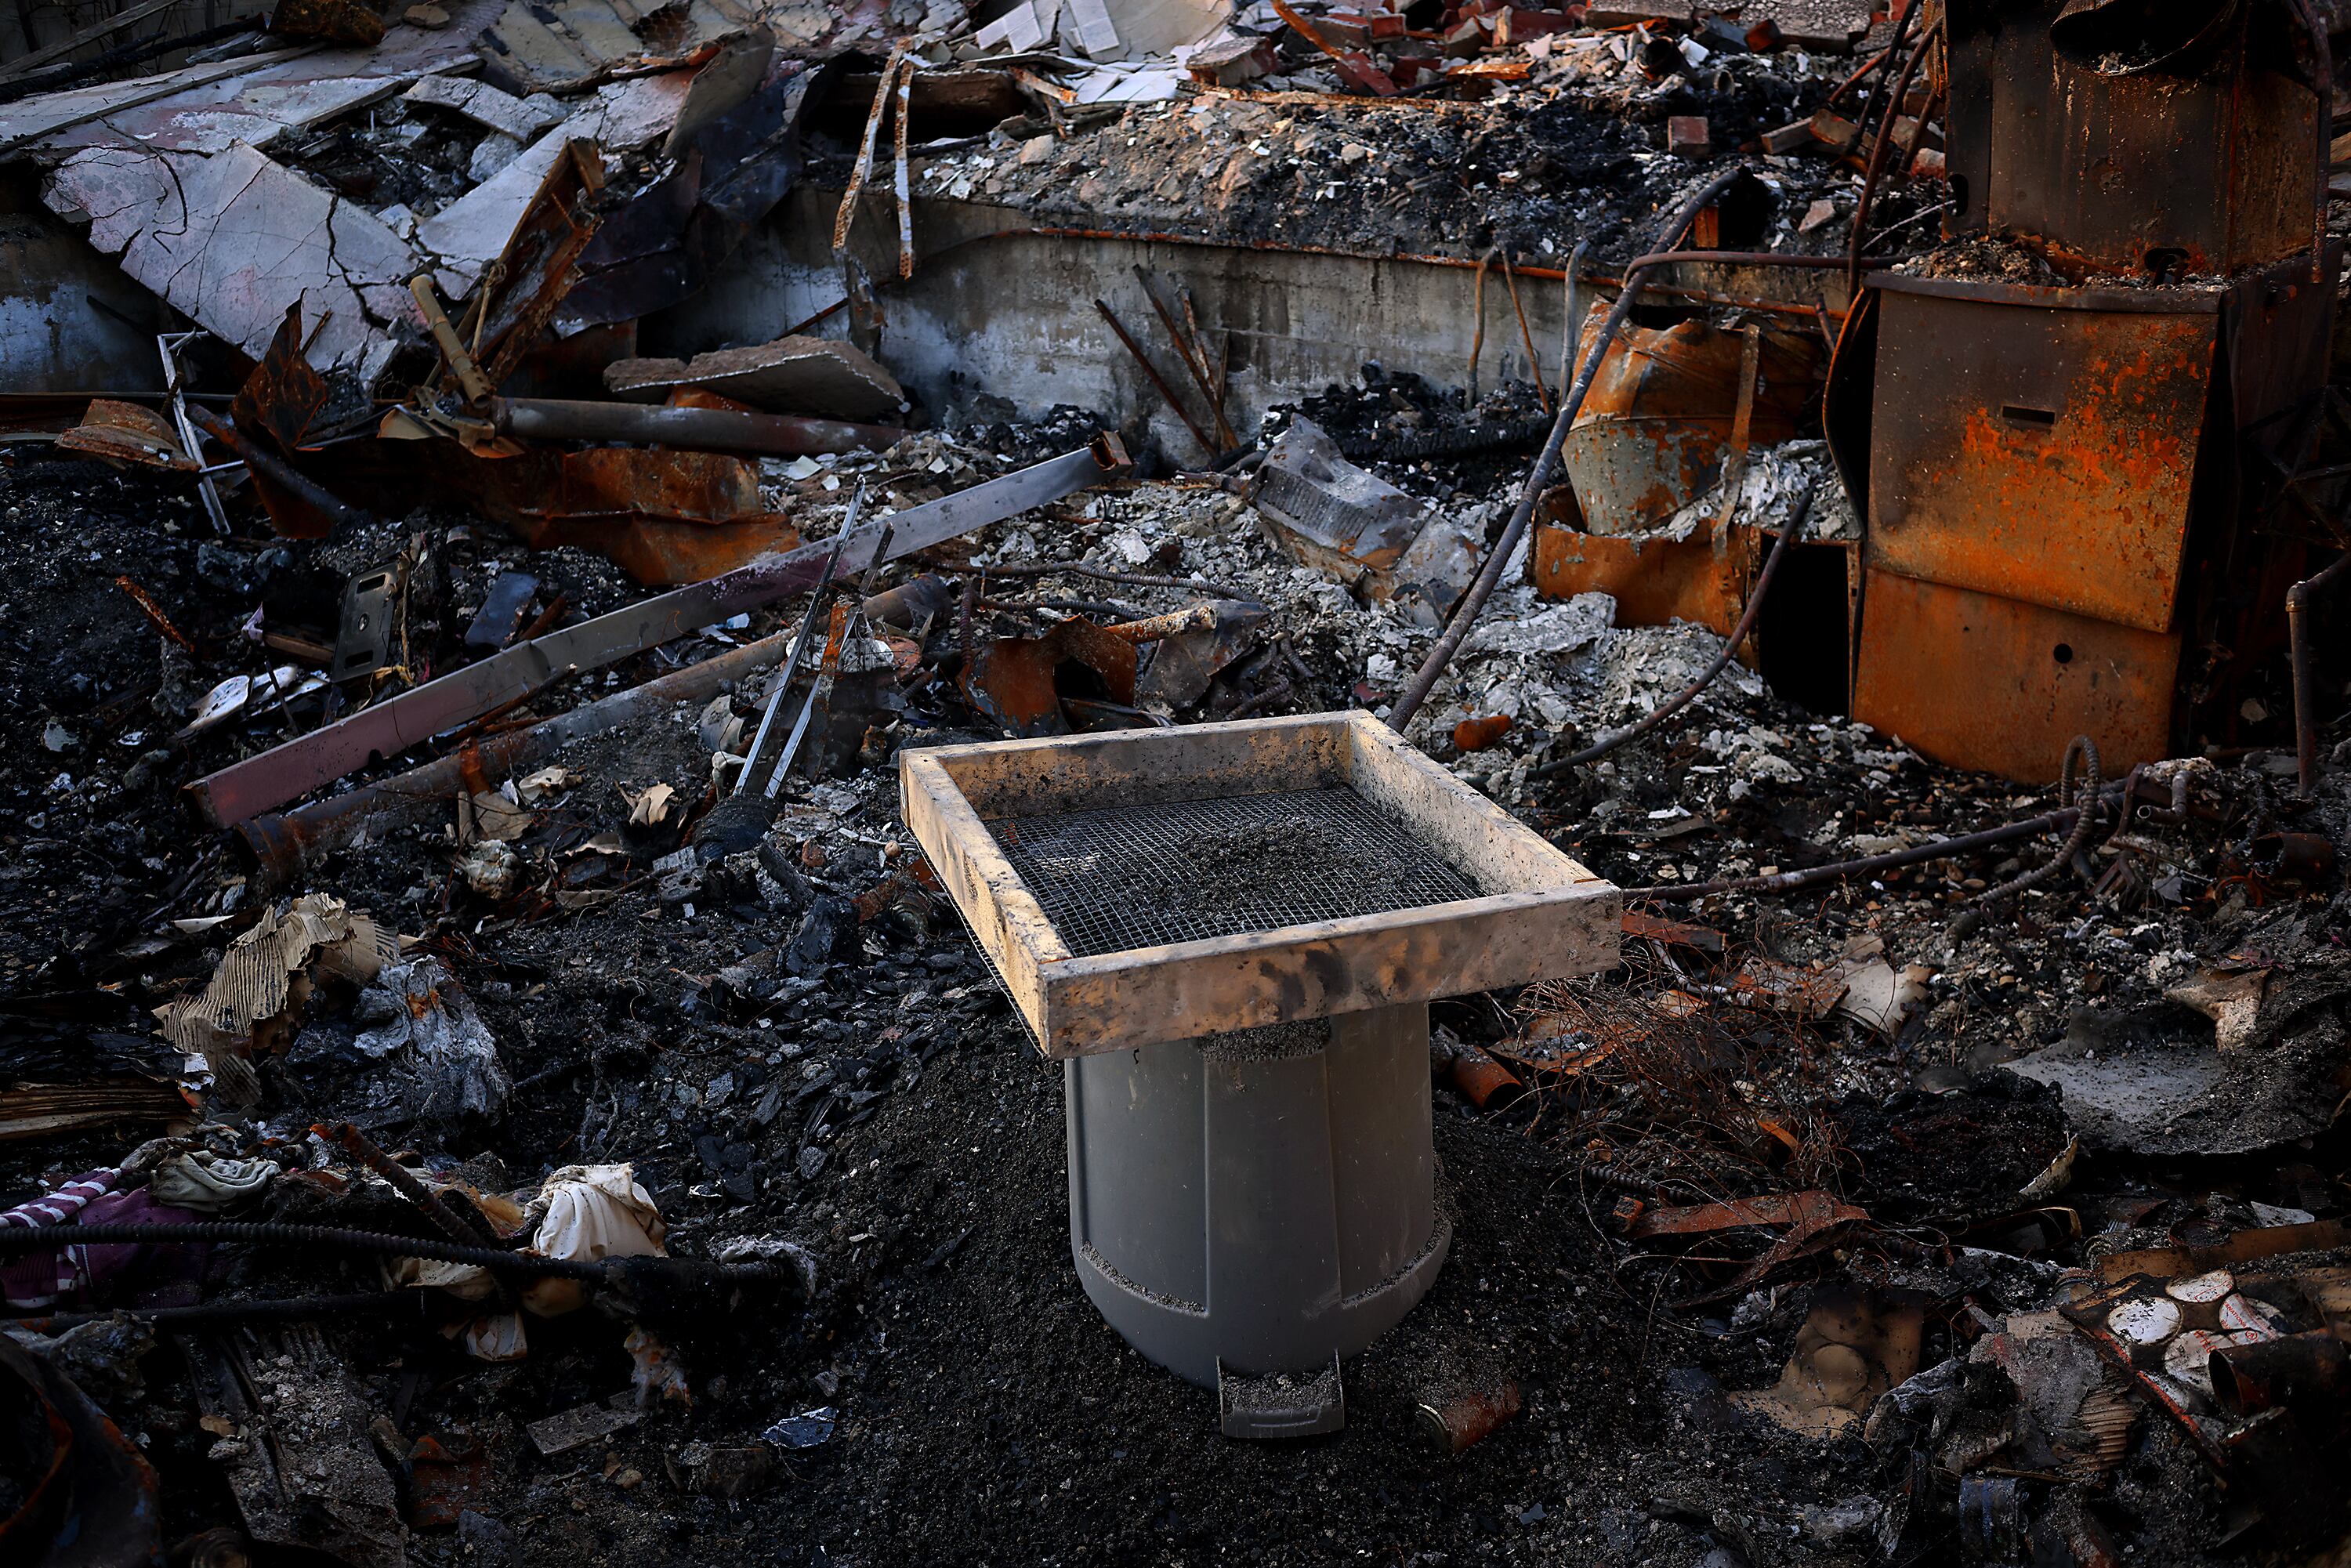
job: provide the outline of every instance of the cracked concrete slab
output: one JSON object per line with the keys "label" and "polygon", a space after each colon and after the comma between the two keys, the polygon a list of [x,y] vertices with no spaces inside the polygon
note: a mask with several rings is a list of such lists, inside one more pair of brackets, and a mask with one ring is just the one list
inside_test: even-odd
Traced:
{"label": "cracked concrete slab", "polygon": [[45,161],[61,160],[87,147],[110,146],[182,152],[218,152],[239,141],[261,148],[290,131],[305,129],[381,100],[423,77],[475,69],[480,62],[470,39],[499,9],[500,0],[452,0],[453,30],[444,35],[411,26],[396,27],[373,49],[310,47],[195,66],[145,78],[29,98],[0,108],[0,150],[26,149]]}
{"label": "cracked concrete slab", "polygon": [[413,84],[403,95],[405,101],[448,110],[487,129],[528,142],[564,120],[569,110],[547,94],[535,94],[528,99],[518,98],[480,80],[447,76],[428,76]]}
{"label": "cracked concrete slab", "polygon": [[52,172],[42,191],[45,204],[68,220],[88,220],[89,241],[101,252],[118,256],[124,272],[219,337],[259,359],[290,306],[299,300],[305,322],[318,325],[308,356],[321,371],[350,371],[371,380],[394,347],[386,329],[397,321],[422,328],[403,282],[418,266],[410,248],[371,214],[307,182],[248,145],[212,154],[96,148],[78,152]]}

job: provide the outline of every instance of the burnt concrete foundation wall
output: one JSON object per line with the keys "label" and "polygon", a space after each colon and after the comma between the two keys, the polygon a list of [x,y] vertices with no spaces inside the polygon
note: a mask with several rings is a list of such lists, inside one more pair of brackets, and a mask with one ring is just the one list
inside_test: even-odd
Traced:
{"label": "burnt concrete foundation wall", "polygon": [[[880,359],[938,419],[987,412],[980,396],[1008,400],[1023,418],[1071,403],[1121,423],[1146,418],[1165,452],[1182,461],[1196,460],[1198,450],[1092,305],[1106,300],[1198,418],[1202,404],[1132,271],[1135,265],[1190,286],[1207,333],[1232,332],[1228,418],[1246,436],[1267,406],[1354,380],[1366,360],[1451,386],[1467,386],[1476,324],[1474,272],[1429,263],[1280,253],[1228,246],[1026,234],[1038,221],[1019,211],[944,202],[916,204],[917,276],[895,280],[894,207],[886,197],[869,201],[856,246],[887,311]],[[646,324],[640,352],[682,354],[776,336],[841,298],[842,289],[829,248],[837,193],[798,192],[699,298]],[[1527,356],[1499,268],[1487,277],[1480,385],[1528,378]],[[1520,287],[1547,381],[1555,379],[1564,302],[1560,280],[1521,278]],[[845,337],[846,317],[838,312],[810,331]]]}
{"label": "burnt concrete foundation wall", "polygon": [[0,172],[0,393],[134,392],[161,388],[163,371],[154,335],[168,329],[169,309],[89,244],[83,230],[49,213],[38,201],[37,172],[23,164]]}

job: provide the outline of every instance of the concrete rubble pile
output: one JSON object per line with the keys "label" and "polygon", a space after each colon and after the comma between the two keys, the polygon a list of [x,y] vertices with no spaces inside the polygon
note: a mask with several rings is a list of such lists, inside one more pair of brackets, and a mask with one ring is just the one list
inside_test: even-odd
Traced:
{"label": "concrete rubble pile", "polygon": [[2344,347],[2351,12],[2325,0],[1776,0],[1648,5],[1496,0],[290,1],[264,9],[121,0],[0,18],[0,1560],[35,1564],[720,1563],[2335,1563],[2351,1546],[2351,350]]}

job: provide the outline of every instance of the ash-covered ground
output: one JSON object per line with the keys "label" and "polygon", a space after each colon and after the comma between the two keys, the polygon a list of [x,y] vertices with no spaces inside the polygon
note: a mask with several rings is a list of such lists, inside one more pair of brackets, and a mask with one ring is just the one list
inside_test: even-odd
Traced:
{"label": "ash-covered ground", "polygon": [[[1435,1005],[1439,1053],[1491,1047],[1519,1064],[1527,1092],[1479,1109],[1438,1062],[1437,1141],[1456,1240],[1437,1288],[1400,1328],[1346,1367],[1347,1430],[1296,1445],[1219,1438],[1212,1397],[1142,1360],[1085,1303],[1070,1264],[1061,1071],[1041,1059],[945,898],[913,877],[891,760],[897,748],[990,733],[937,672],[960,633],[936,624],[834,777],[796,779],[758,847],[680,868],[729,717],[757,724],[765,683],[575,745],[522,832],[487,870],[448,817],[329,857],[296,885],[273,889],[182,813],[179,785],[318,720],[304,704],[170,740],[213,683],[275,662],[261,628],[331,637],[342,575],[405,551],[411,653],[443,667],[495,574],[519,562],[586,612],[633,592],[592,558],[525,553],[472,523],[423,514],[314,545],[212,534],[180,490],[37,452],[6,463],[8,864],[0,875],[0,940],[16,1080],[182,1069],[148,1012],[209,977],[226,943],[274,898],[322,892],[371,913],[445,966],[494,1039],[512,1091],[494,1116],[419,1123],[342,992],[322,987],[248,1110],[214,1107],[214,1140],[296,1167],[346,1165],[308,1129],[348,1119],[436,1178],[524,1197],[559,1166],[625,1160],[662,1211],[672,1252],[707,1257],[747,1237],[804,1246],[819,1283],[808,1304],[645,1304],[688,1395],[635,1407],[626,1325],[597,1309],[529,1322],[527,1357],[486,1364],[415,1312],[165,1332],[113,1411],[161,1470],[171,1539],[236,1521],[192,1341],[225,1337],[264,1373],[350,1399],[397,1490],[411,1561],[1842,1563],[1954,1558],[1958,1514],[1878,1427],[1807,1437],[1731,1396],[1773,1387],[1825,1290],[1864,1287],[1927,1305],[1908,1365],[1968,1357],[1984,1326],[2057,1301],[2063,1270],[2110,1250],[2339,1212],[2345,903],[2331,872],[2296,880],[2255,846],[2283,827],[2340,841],[2351,802],[2342,770],[2298,813],[2275,750],[2195,763],[2189,820],[2133,825],[2129,876],[2095,898],[2070,868],[1987,915],[1976,894],[2055,852],[2055,839],[1804,890],[1643,905],[1698,927],[1629,934],[1620,966],[1591,980]],[[1605,600],[1553,603],[1508,587],[1409,736],[1600,873],[1672,901],[1677,886],[1824,863],[2033,815],[2055,796],[1926,764],[1892,737],[1795,708],[1737,664],[1683,716],[1595,768],[1549,779],[1532,769],[1677,691],[1720,645],[1699,627],[1615,628]],[[1098,491],[974,536],[959,570],[1052,561],[1208,580],[1262,602],[1297,666],[1274,712],[1385,706],[1435,633],[1289,559],[1238,498],[1191,480]],[[2206,1561],[2240,1521],[2180,1428],[2149,1411],[2106,1469],[2022,1472],[2030,1520],[2094,1520],[2142,1562]],[[1828,1193],[1868,1218],[1740,1281],[1777,1231],[1643,1238],[1640,1211],[1795,1191]],[[818,532],[860,476],[893,505],[1017,462],[1006,432],[986,447],[933,434],[787,486]],[[299,1296],[370,1289],[372,1260],[219,1248],[204,1267],[207,1297]],[[2101,1061],[2194,1057],[2210,1079],[2166,1127],[2083,1104]],[[1110,596],[1138,614],[1196,599],[1183,589],[986,576],[983,625],[1004,636],[1058,618],[1021,601]],[[127,1128],[5,1145],[9,1187],[27,1197],[127,1152]],[[2213,1051],[2214,1021],[2166,992],[2256,966],[2277,977],[2242,1051]],[[542,713],[791,623],[787,604],[534,699]],[[1510,1382],[1523,1410],[1458,1456],[1429,1448],[1414,1410]],[[1490,535],[1510,497],[1507,465],[1390,470]],[[1876,960],[1901,983],[1890,1020],[1794,1000],[1807,980]],[[390,1190],[363,1183],[331,1201],[278,1191],[249,1216],[383,1224]],[[631,1421],[556,1458],[528,1440],[528,1423],[619,1396]],[[1500,747],[1462,755],[1445,737],[1459,717],[1515,712]],[[779,1419],[825,1409],[835,1424],[808,1448],[763,1437]],[[180,650],[114,582],[139,583],[194,651]],[[676,791],[665,820],[629,821],[652,785]],[[1967,1410],[1997,1412],[2018,1396],[1977,1387]],[[1242,700],[1219,686],[1188,717]]]}

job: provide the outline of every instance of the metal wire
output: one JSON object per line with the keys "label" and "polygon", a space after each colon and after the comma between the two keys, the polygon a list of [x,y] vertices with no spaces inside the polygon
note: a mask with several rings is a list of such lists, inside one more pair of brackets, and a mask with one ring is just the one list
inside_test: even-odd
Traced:
{"label": "metal wire", "polygon": [[1415,908],[1482,896],[1477,885],[1411,831],[1349,787],[1335,787],[1203,800],[1088,809],[990,823],[996,840],[1073,956],[1083,956]]}

